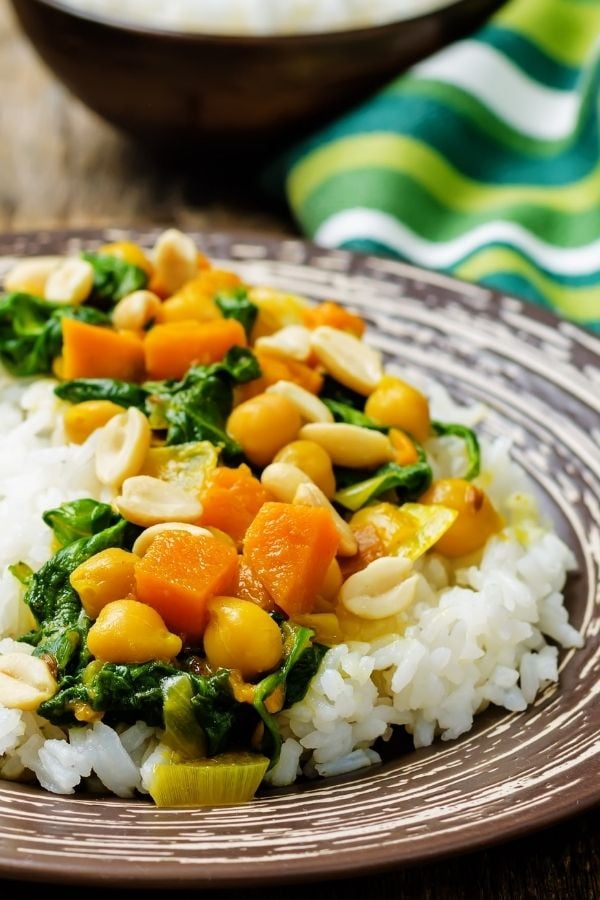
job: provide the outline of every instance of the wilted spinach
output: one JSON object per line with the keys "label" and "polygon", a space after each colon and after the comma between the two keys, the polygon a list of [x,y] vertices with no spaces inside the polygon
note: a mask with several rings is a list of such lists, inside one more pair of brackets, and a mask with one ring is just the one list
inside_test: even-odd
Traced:
{"label": "wilted spinach", "polygon": [[166,431],[166,442],[170,445],[193,441],[208,440],[222,448],[225,458],[231,462],[241,457],[241,447],[225,432],[225,424],[233,406],[233,387],[260,377],[260,365],[251,350],[241,347],[232,347],[222,361],[211,365],[191,367],[181,380],[148,381],[141,385],[110,379],[79,379],[65,382],[55,387],[55,393],[63,399],[76,403],[88,400],[109,400],[125,407],[136,406],[147,414],[153,429]]}
{"label": "wilted spinach", "polygon": [[276,718],[266,707],[266,700],[277,688],[283,687],[286,692],[285,707],[303,698],[311,679],[316,673],[327,648],[311,642],[313,634],[311,629],[286,622],[280,626],[284,636],[284,662],[277,671],[267,676],[256,686],[253,705],[265,725],[265,733],[261,749],[271,760],[271,766],[275,764],[279,757],[282,741]]}
{"label": "wilted spinach", "polygon": [[63,547],[80,538],[89,537],[118,523],[122,517],[115,513],[111,506],[88,498],[64,503],[60,507],[44,512],[42,517],[44,522],[52,529],[59,544]]}
{"label": "wilted spinach", "polygon": [[21,639],[35,646],[35,655],[51,657],[59,674],[65,673],[68,668],[77,669],[89,661],[85,640],[91,622],[84,612],[78,595],[70,583],[69,576],[79,565],[92,556],[110,547],[130,547],[139,530],[120,517],[116,523],[90,537],[82,537],[59,550],[33,575],[24,599],[31,609],[37,621],[37,627]]}
{"label": "wilted spinach", "polygon": [[115,379],[82,378],[66,381],[59,384],[54,391],[57,396],[66,401],[76,404],[92,400],[107,400],[126,408],[133,406],[143,410],[148,397],[148,391],[136,384]]}
{"label": "wilted spinach", "polygon": [[94,281],[91,296],[87,302],[104,309],[109,309],[121,299],[134,291],[145,289],[148,283],[148,276],[142,269],[115,256],[100,253],[84,252],[80,255],[91,265],[94,271]]}
{"label": "wilted spinach", "polygon": [[242,452],[241,447],[226,433],[225,424],[233,406],[233,386],[252,380],[260,376],[260,368],[254,355],[246,348],[234,347],[227,354],[222,362],[207,366],[193,366],[181,381],[147,383],[143,386],[151,393],[146,404],[151,423],[159,417],[163,419],[167,431],[166,444],[171,445],[193,441],[208,440],[221,447],[226,460],[230,462],[240,459]]}
{"label": "wilted spinach", "polygon": [[[336,492],[333,499],[342,506],[352,511],[356,511],[380,495],[388,491],[394,490],[398,504],[415,500],[429,488],[432,478],[432,469],[424,458],[413,464],[404,466],[391,462],[386,464],[378,469],[368,477],[348,484]],[[347,474],[352,471],[346,470]]]}
{"label": "wilted spinach", "polygon": [[221,292],[216,295],[214,299],[217,306],[225,318],[232,318],[238,320],[243,326],[248,337],[249,337],[257,317],[258,311],[258,307],[249,299],[248,290],[240,285],[226,292]]}
{"label": "wilted spinach", "polygon": [[464,479],[471,480],[479,474],[480,470],[480,448],[478,439],[476,433],[471,429],[464,425],[453,423],[443,423],[435,420],[431,423],[433,429],[438,436],[454,436],[459,438],[464,441],[467,454],[467,469],[463,476]]}
{"label": "wilted spinach", "polygon": [[355,425],[373,430],[377,430],[385,433],[389,430],[387,426],[381,426],[363,412],[364,411],[358,410],[347,404],[339,401],[328,398],[323,398],[324,403],[332,413],[336,422]]}

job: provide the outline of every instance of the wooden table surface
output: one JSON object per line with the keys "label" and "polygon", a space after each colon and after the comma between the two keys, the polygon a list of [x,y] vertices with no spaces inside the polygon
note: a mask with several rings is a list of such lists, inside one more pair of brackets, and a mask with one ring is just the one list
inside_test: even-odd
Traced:
{"label": "wooden table surface", "polygon": [[[0,231],[61,227],[160,225],[177,224],[180,228],[237,229],[292,235],[295,228],[286,210],[265,199],[244,174],[234,178],[230,172],[207,171],[202,164],[170,165],[154,158],[142,147],[136,147],[81,106],[45,70],[21,36],[5,3],[0,3]],[[334,900],[351,897],[383,898],[545,898],[600,898],[600,813],[592,810],[543,832],[486,850],[420,867],[396,870],[366,878],[284,888],[286,896],[293,900],[310,892],[313,897]],[[230,900],[280,897],[281,889],[254,889],[227,891]],[[81,888],[63,888],[64,896],[79,896]],[[85,895],[104,896],[106,889],[91,889]],[[15,890],[15,884],[0,883],[2,891]]]}

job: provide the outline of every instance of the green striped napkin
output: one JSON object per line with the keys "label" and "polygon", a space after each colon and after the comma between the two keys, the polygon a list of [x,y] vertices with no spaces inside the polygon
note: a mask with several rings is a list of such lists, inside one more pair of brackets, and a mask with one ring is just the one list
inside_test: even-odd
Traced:
{"label": "green striped napkin", "polygon": [[537,302],[571,319],[600,331],[600,0],[510,0],[476,35],[451,45],[414,67],[367,103],[306,142],[287,158],[286,186],[289,202],[303,231],[321,245],[392,254],[426,268],[438,270]]}

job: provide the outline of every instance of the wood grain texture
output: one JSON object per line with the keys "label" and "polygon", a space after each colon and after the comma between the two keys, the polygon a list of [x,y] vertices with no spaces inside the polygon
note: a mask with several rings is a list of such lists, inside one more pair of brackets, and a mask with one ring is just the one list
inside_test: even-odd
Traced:
{"label": "wood grain texture", "polygon": [[[209,177],[194,161],[183,166],[158,161],[130,143],[67,96],[40,65],[29,47],[18,35],[5,4],[0,4],[0,231],[65,226],[161,224],[176,223],[185,228],[257,230],[261,232],[292,233],[294,228],[284,212],[264,209],[264,200],[247,180],[247,173],[211,170]],[[600,814],[594,810],[555,827],[484,851],[365,878],[344,879],[310,886],[312,895],[335,900],[357,897],[384,900],[401,897],[447,900],[451,898],[568,898],[586,900],[600,896]],[[282,888],[234,889],[221,895],[236,900],[281,897]],[[306,896],[306,885],[291,885],[282,890],[292,900]],[[68,897],[81,896],[81,888],[63,886],[60,893]],[[86,888],[91,897],[105,896],[106,888]],[[0,883],[7,897],[16,892],[14,883]],[[198,891],[181,891],[180,897],[198,896]],[[112,891],[122,897],[136,891]],[[208,889],[203,896],[222,894]]]}

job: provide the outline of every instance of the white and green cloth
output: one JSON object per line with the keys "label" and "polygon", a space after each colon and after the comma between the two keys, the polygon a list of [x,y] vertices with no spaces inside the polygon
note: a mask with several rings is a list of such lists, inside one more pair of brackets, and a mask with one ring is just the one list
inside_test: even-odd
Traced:
{"label": "white and green cloth", "polygon": [[453,44],[408,71],[372,99],[297,148],[287,159],[286,184],[288,199],[303,232],[322,245],[396,255],[419,266],[449,273],[537,302],[574,321],[600,330],[600,0],[510,0],[477,34]]}

